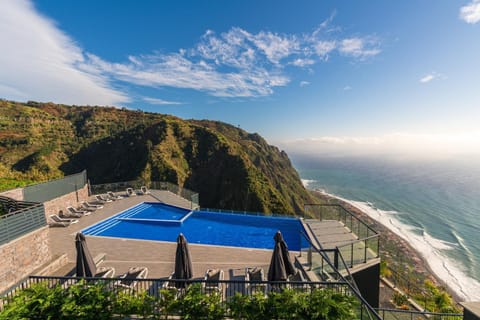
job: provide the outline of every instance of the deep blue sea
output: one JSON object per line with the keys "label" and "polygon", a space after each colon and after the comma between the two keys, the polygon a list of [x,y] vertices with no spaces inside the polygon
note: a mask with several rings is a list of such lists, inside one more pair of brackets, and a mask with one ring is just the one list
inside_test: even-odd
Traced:
{"label": "deep blue sea", "polygon": [[349,201],[408,241],[422,254],[434,273],[448,284],[463,300],[480,300],[480,158],[460,157],[447,159],[425,160],[400,159],[377,157],[339,157],[290,155],[294,164],[306,186],[310,189],[318,189]]}

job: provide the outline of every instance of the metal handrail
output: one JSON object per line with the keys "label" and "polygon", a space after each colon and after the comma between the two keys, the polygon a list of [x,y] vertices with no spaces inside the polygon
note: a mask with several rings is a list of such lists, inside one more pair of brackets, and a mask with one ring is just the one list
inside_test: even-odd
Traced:
{"label": "metal handrail", "polygon": [[463,314],[455,313],[443,313],[423,311],[409,310],[394,309],[384,308],[376,308],[377,312],[382,315],[382,319],[385,319],[385,315],[391,314],[396,320],[398,318],[393,314],[398,314],[403,317],[400,318],[405,319],[404,315],[410,315],[410,319],[414,320],[421,316],[425,318],[432,317],[439,320],[459,320],[463,319]]}
{"label": "metal handrail", "polygon": [[[338,204],[324,204],[306,203],[308,204],[304,204],[304,206],[305,208],[309,206],[328,207],[340,207],[345,213],[349,215],[356,220],[361,224],[365,226],[367,229],[375,234],[378,234],[378,232],[376,231],[367,224],[362,220],[358,218],[358,217],[343,206],[344,205]],[[306,209],[305,212],[307,211]]]}
{"label": "metal handrail", "polygon": [[[338,271],[338,267],[336,267],[334,263],[331,262],[328,256],[324,252],[331,251],[335,252],[341,257],[341,253],[335,249],[320,249],[315,246],[311,241],[309,237],[304,233],[300,232],[301,236],[306,239],[312,249],[318,254],[322,257],[322,268],[324,260],[336,274],[338,281],[347,283],[351,291],[356,298],[360,300],[361,305],[365,306],[368,315],[370,319],[382,319],[378,314],[363,297],[359,291],[357,286],[354,282],[353,277],[348,273],[350,278],[353,280],[349,281]],[[317,239],[315,240],[319,243]],[[315,235],[312,236],[316,237]]]}

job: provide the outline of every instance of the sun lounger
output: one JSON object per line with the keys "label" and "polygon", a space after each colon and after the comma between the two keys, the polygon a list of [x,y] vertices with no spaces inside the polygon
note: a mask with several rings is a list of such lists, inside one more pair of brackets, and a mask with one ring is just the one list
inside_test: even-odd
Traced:
{"label": "sun lounger", "polygon": [[136,286],[138,282],[138,279],[144,279],[147,277],[148,273],[148,269],[145,267],[132,267],[127,272],[120,276],[120,279],[114,283],[114,286],[118,288],[131,289],[135,289]]}
{"label": "sun lounger", "polygon": [[80,210],[75,208],[71,206],[68,206],[67,209],[68,212],[75,214],[80,214],[84,216],[89,215],[92,213],[85,210]]}
{"label": "sun lounger", "polygon": [[263,268],[256,267],[254,268],[246,268],[246,277],[245,275],[246,286],[247,292],[251,294],[255,292],[263,292],[265,295],[267,290],[267,285],[265,275]]}
{"label": "sun lounger", "polygon": [[162,288],[164,289],[168,289],[177,290],[177,288],[174,281],[172,281],[174,276],[174,272],[172,272],[170,276],[169,275],[168,280],[163,283]]}
{"label": "sun lounger", "polygon": [[100,203],[104,203],[111,202],[114,201],[102,195],[95,195],[96,200]]}
{"label": "sun lounger", "polygon": [[129,197],[135,196],[137,195],[132,188],[127,188],[126,191],[126,195]]}
{"label": "sun lounger", "polygon": [[289,277],[287,281],[290,282],[289,285],[290,288],[299,290],[304,291],[309,288],[308,287],[308,286],[309,285],[300,283],[305,281],[305,279],[301,271],[297,270],[297,272]]}
{"label": "sun lounger", "polygon": [[124,197],[120,195],[117,195],[111,191],[108,191],[107,194],[108,198],[114,201],[117,200],[123,199]]}
{"label": "sun lounger", "polygon": [[83,208],[88,211],[94,211],[98,209],[102,209],[103,207],[103,205],[101,205],[90,203],[86,201],[82,201],[81,204],[82,208]]}
{"label": "sun lounger", "polygon": [[216,292],[222,294],[222,282],[219,282],[224,280],[224,271],[220,269],[210,269],[206,271],[204,279],[205,280],[202,284],[203,290],[203,292],[208,293]]}
{"label": "sun lounger", "polygon": [[142,186],[138,192],[136,193],[142,195],[150,194],[150,192],[146,186]]}
{"label": "sun lounger", "polygon": [[71,212],[67,210],[65,213],[63,210],[60,210],[58,216],[62,218],[79,218],[83,217],[83,214]]}
{"label": "sun lounger", "polygon": [[72,224],[77,223],[78,223],[78,220],[76,219],[71,219],[61,218],[57,215],[55,214],[49,216],[51,220],[51,221],[49,224],[49,226],[54,227],[66,227]]}
{"label": "sun lounger", "polygon": [[115,269],[112,267],[98,267],[94,276],[94,277],[103,278],[113,278],[115,274]]}

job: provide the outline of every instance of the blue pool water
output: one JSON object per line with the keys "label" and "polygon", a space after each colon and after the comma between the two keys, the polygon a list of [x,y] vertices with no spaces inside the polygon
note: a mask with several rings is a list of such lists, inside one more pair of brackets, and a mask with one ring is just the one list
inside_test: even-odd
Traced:
{"label": "blue pool water", "polygon": [[303,227],[299,219],[290,217],[276,217],[248,215],[218,212],[192,211],[160,203],[142,203],[120,213],[81,231],[86,235],[90,235],[161,241],[175,241],[179,233],[183,233],[187,239],[191,243],[252,248],[272,249],[274,245],[273,238],[277,230],[281,231],[290,250],[296,251],[300,250],[300,231],[304,232]]}

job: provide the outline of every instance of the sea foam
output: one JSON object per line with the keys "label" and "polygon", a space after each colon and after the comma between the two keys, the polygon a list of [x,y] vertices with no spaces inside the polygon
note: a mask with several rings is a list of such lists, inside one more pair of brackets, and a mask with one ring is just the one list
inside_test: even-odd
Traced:
{"label": "sea foam", "polygon": [[457,263],[443,253],[458,246],[462,243],[453,243],[441,240],[433,237],[424,230],[406,224],[398,219],[399,212],[393,211],[388,211],[377,208],[370,202],[355,201],[343,198],[323,191],[326,195],[337,198],[348,203],[364,212],[369,216],[382,224],[396,234],[408,242],[412,247],[418,251],[427,263],[432,272],[440,279],[463,301],[476,301],[480,300],[480,282],[465,274],[464,270]]}
{"label": "sea foam", "polygon": [[302,179],[301,180],[301,181],[304,187],[307,188],[311,185],[316,182],[316,180]]}

